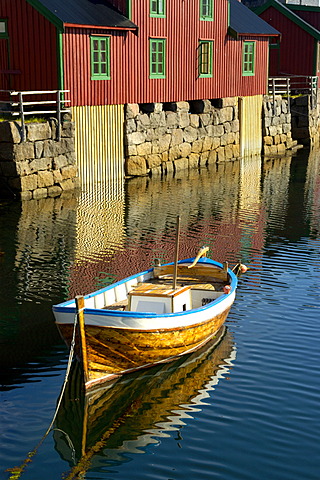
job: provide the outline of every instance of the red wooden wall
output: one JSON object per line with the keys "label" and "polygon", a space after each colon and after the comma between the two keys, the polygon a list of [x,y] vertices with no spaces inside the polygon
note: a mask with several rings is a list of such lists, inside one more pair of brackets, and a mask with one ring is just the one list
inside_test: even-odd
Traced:
{"label": "red wooden wall", "polygon": [[313,75],[315,39],[308,33],[289,19],[275,8],[271,7],[258,15],[282,34],[280,46],[279,59],[279,66],[276,60],[276,51],[274,50],[270,56],[270,76],[283,75]]}
{"label": "red wooden wall", "polygon": [[318,11],[312,10],[302,10],[294,9],[293,12],[318,30],[320,30],[320,8]]}
{"label": "red wooden wall", "polygon": [[0,5],[0,19],[8,19],[8,30],[9,38],[8,42],[9,50],[9,61],[8,65],[9,71],[15,71],[21,73],[8,73],[4,74],[8,80],[6,86],[11,89],[16,90],[35,90],[58,89],[57,58],[57,45],[56,28],[24,0],[1,0]]}
{"label": "red wooden wall", "polygon": [[[138,33],[122,31],[75,28],[67,28],[63,36],[64,76],[65,88],[71,90],[72,106],[135,103],[164,102],[262,94],[266,91],[268,56],[268,39],[260,37],[256,39],[256,60],[254,76],[243,77],[241,72],[242,54],[242,41],[227,36],[228,6],[227,0],[214,0],[214,21],[199,21],[199,0],[172,0],[167,2],[166,18],[149,18],[149,0],[133,2],[131,20],[139,26]],[[58,53],[56,28],[24,0],[0,0],[0,18],[8,18],[9,46],[10,57],[8,67],[9,71],[21,72],[2,74],[3,87],[18,90],[42,90],[58,88]],[[91,80],[90,63],[90,34],[106,34],[111,36],[111,80]],[[149,79],[149,37],[163,37],[167,38],[166,79]],[[213,78],[198,78],[197,51],[199,40],[214,40],[214,69]],[[121,0],[121,5],[124,9],[124,0]]]}
{"label": "red wooden wall", "polygon": [[[149,0],[133,2],[131,20],[140,27],[137,36],[134,32],[96,31],[68,28],[64,36],[64,50],[65,88],[72,91],[72,105],[91,105],[163,102],[261,94],[266,92],[268,57],[268,38],[256,38],[256,75],[243,78],[241,70],[242,56],[242,42],[227,36],[227,27],[228,9],[226,0],[214,0],[214,21],[199,21],[199,0],[190,0],[186,1],[174,0],[167,2],[166,18],[149,18]],[[111,34],[111,80],[90,80],[90,33]],[[149,37],[163,37],[167,39],[166,72],[166,79],[149,79]],[[214,78],[198,78],[197,57],[197,47],[200,39],[214,40]]]}

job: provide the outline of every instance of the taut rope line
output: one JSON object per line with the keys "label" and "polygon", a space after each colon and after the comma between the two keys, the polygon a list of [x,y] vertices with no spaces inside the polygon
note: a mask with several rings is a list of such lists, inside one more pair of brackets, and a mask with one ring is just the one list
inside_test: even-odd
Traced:
{"label": "taut rope line", "polygon": [[27,456],[21,465],[17,467],[9,468],[5,471],[12,472],[8,480],[18,480],[23,473],[26,467],[32,460],[31,460],[36,454],[38,450],[52,429],[54,423],[60,407],[65,389],[67,384],[71,367],[75,346],[75,340],[77,321],[77,316],[76,314],[74,322],[73,332],[68,361],[64,382],[61,389],[56,408],[51,422],[47,430],[37,445]]}

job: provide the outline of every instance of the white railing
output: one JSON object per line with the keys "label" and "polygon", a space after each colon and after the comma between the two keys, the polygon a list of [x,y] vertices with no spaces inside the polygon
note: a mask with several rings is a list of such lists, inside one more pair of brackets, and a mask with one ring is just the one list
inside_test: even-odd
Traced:
{"label": "white railing", "polygon": [[[68,90],[27,91],[20,91],[0,90],[1,97],[8,96],[8,100],[0,99],[0,113],[20,118],[21,124],[21,138],[22,142],[26,141],[26,134],[25,117],[29,115],[44,115],[53,114],[57,119],[57,140],[60,141],[61,137],[61,117],[63,113],[69,113],[70,109],[66,108],[66,104],[70,104],[70,100],[64,98],[65,94],[69,92]],[[47,97],[51,99],[45,99],[37,101],[33,99],[37,96]],[[28,101],[24,98],[29,96],[35,97]]]}
{"label": "white railing", "polygon": [[[268,82],[268,93],[273,96],[273,100],[275,101],[275,95],[285,95],[288,97],[296,95],[310,95],[311,107],[312,109],[316,107],[317,102],[318,84],[318,76],[306,76],[290,75],[292,76],[273,77],[269,77]],[[287,103],[290,109],[290,102]]]}

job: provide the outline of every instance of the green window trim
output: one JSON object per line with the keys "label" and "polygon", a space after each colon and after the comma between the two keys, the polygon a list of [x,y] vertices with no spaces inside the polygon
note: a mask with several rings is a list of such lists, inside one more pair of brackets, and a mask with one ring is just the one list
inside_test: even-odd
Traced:
{"label": "green window trim", "polygon": [[198,48],[198,70],[199,78],[209,78],[213,76],[213,40],[200,40]]}
{"label": "green window trim", "polygon": [[167,0],[150,0],[150,17],[154,17],[165,18],[166,16],[166,8],[165,1]]}
{"label": "green window trim", "polygon": [[150,61],[149,78],[152,79],[162,78],[166,78],[166,39],[160,39],[150,38],[149,41],[150,57]]}
{"label": "green window trim", "polygon": [[8,19],[1,19],[0,17],[0,38],[5,39],[9,38],[8,37],[7,20]]}
{"label": "green window trim", "polygon": [[133,19],[132,18],[132,5],[131,0],[126,0],[126,15],[129,20]]}
{"label": "green window trim", "polygon": [[207,21],[213,21],[214,19],[214,0],[200,0],[200,20]]}
{"label": "green window trim", "polygon": [[91,58],[91,80],[108,80],[111,78],[110,71],[110,36],[100,37],[90,36]]}
{"label": "green window trim", "polygon": [[244,41],[243,44],[242,66],[242,75],[245,76],[254,76],[255,74],[255,42],[249,41]]}

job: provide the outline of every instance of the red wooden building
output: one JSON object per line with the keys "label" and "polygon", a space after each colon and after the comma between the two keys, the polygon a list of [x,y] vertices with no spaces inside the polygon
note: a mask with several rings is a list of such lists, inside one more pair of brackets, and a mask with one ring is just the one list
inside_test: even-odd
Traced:
{"label": "red wooden building", "polygon": [[268,0],[265,4],[255,9],[255,13],[281,33],[281,43],[271,45],[270,54],[270,76],[319,76],[319,57],[320,51],[319,47],[320,35],[320,31],[316,28],[320,23],[320,17],[315,16],[309,9],[304,10],[302,6],[285,5],[275,0]]}
{"label": "red wooden building", "polygon": [[[86,162],[88,157],[100,167],[102,157],[123,159],[122,140],[123,111],[126,103],[146,103],[219,98],[234,96],[254,96],[266,93],[268,70],[268,38],[277,36],[278,32],[236,0],[112,0],[108,1],[76,0],[0,0],[0,89],[31,90],[68,89],[73,114],[77,128],[77,152]],[[116,175],[122,170],[121,165],[108,174]]]}

